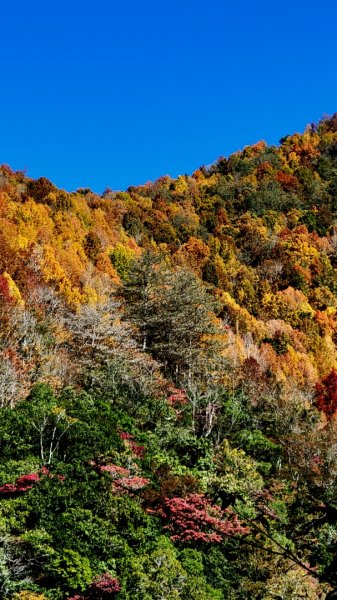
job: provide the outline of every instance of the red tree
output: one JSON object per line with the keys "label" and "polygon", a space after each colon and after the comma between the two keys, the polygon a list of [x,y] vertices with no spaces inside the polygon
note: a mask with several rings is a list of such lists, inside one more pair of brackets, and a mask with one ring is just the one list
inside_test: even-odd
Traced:
{"label": "red tree", "polygon": [[91,584],[88,591],[85,595],[76,595],[68,598],[68,600],[111,600],[116,597],[114,595],[120,591],[121,587],[117,578],[113,577],[110,574],[106,573],[99,576],[97,576]]}
{"label": "red tree", "polygon": [[231,537],[235,535],[243,535],[248,533],[249,529],[243,526],[236,515],[229,510],[222,510],[218,505],[212,505],[208,499],[202,494],[189,494],[185,498],[175,497],[170,499],[166,498],[163,505],[158,512],[161,517],[168,523],[164,527],[172,533],[171,538],[174,541],[180,541],[184,542],[195,541],[219,543],[226,537]]}
{"label": "red tree", "polygon": [[0,298],[3,302],[7,303],[11,303],[13,299],[9,288],[8,280],[2,275],[0,275]]}
{"label": "red tree", "polygon": [[115,593],[119,592],[121,588],[118,579],[115,578],[108,574],[103,574],[95,579],[91,584],[89,594],[89,598],[95,600],[102,600],[109,599],[114,597]]}
{"label": "red tree", "polygon": [[327,419],[331,419],[336,412],[337,408],[337,371],[333,369],[326,377],[322,379],[322,382],[316,384],[316,406],[326,415]]}

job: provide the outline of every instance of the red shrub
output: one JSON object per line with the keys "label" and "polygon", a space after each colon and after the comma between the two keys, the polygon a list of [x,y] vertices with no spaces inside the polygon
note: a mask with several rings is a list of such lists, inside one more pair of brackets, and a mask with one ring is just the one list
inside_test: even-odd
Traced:
{"label": "red shrub", "polygon": [[135,437],[133,435],[126,432],[119,432],[118,434],[120,438],[120,439],[125,440],[131,440]]}
{"label": "red shrub", "polygon": [[14,484],[7,483],[1,486],[0,487],[0,495],[10,495],[8,496],[24,493],[31,489],[35,483],[37,483],[40,479],[39,475],[35,473],[24,475],[18,478]]}
{"label": "red shrub", "polygon": [[145,450],[144,446],[136,444],[136,443],[131,441],[130,443],[130,447],[133,454],[138,458],[143,458],[145,454]]}
{"label": "red shrub", "polygon": [[[18,478],[14,484],[7,483],[1,486],[0,487],[0,495],[9,496],[15,495],[27,492],[28,490],[32,489],[33,485],[37,484],[41,480],[40,475],[42,475],[50,477],[54,477],[46,467],[42,467],[37,473],[31,473],[23,475]],[[61,475],[55,475],[61,482],[66,478]]]}
{"label": "red shrub", "polygon": [[113,577],[108,574],[103,574],[95,579],[92,583],[90,587],[89,596],[90,599],[104,600],[113,597],[115,593],[119,592],[121,588],[118,579]]}
{"label": "red shrub", "polygon": [[178,405],[178,406],[183,405],[188,403],[188,399],[187,399],[185,391],[183,389],[177,388],[170,386],[169,390],[170,394],[167,399],[169,404],[174,407]]}
{"label": "red shrub", "polygon": [[126,432],[119,432],[118,434],[119,436],[131,450],[134,455],[139,458],[143,458],[143,457],[145,453],[145,448],[142,446],[133,441],[134,440],[134,436],[133,435]]}
{"label": "red shrub", "polygon": [[16,485],[19,487],[31,486],[39,481],[40,479],[39,475],[36,473],[29,473],[31,474],[27,474],[20,477],[16,480]]}
{"label": "red shrub", "polygon": [[68,600],[110,600],[115,597],[115,594],[119,592],[121,588],[118,579],[106,573],[96,577],[90,586],[88,592],[84,595],[76,595],[68,598]]}
{"label": "red shrub", "polygon": [[133,477],[125,477],[117,480],[114,485],[117,490],[119,489],[123,490],[132,491],[137,491],[143,488],[150,483],[150,480],[143,477],[135,476]]}
{"label": "red shrub", "polygon": [[128,469],[115,465],[111,464],[113,465],[109,465],[101,466],[99,468],[100,472],[106,472],[108,473],[114,478],[126,477],[130,475],[130,471]]}
{"label": "red shrub", "polygon": [[22,489],[20,490],[18,490],[16,484],[11,484],[7,483],[1,486],[0,487],[0,494],[3,495],[10,495],[19,491],[23,492],[23,491],[27,491]]}

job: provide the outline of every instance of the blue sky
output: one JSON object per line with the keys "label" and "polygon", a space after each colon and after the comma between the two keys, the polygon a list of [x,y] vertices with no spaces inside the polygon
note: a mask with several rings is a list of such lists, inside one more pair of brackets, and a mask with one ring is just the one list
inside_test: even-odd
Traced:
{"label": "blue sky", "polygon": [[0,161],[9,164],[15,169],[26,169],[30,177],[46,176],[59,186],[69,190],[87,186],[100,193],[107,187],[122,189],[154,179],[164,174],[190,173],[201,165],[206,164],[260,139],[274,144],[285,134],[303,130],[306,124],[337,111],[337,2],[333,1],[273,0],[202,1],[104,0],[33,1],[13,0],[1,6],[1,28]]}

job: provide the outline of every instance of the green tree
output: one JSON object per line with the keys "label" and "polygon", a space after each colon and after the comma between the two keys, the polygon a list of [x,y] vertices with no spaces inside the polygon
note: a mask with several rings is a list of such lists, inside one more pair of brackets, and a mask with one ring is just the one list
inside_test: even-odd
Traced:
{"label": "green tree", "polygon": [[187,574],[177,558],[177,553],[171,542],[166,537],[160,537],[154,550],[150,553],[128,559],[123,565],[123,571],[125,574],[125,586],[127,591],[121,593],[121,598],[127,600],[179,600],[181,593],[185,586],[187,581]]}
{"label": "green tree", "polygon": [[157,257],[147,253],[137,264],[124,288],[127,318],[138,326],[140,339],[143,350],[148,350],[162,364],[164,373],[178,383],[191,383],[195,376],[210,370],[210,362],[219,350],[218,337],[222,332],[214,313],[215,304],[205,288],[195,274],[185,269],[171,269]]}
{"label": "green tree", "polygon": [[68,592],[77,590],[84,591],[91,582],[93,578],[93,574],[91,570],[89,560],[85,557],[82,556],[76,551],[64,549],[51,560],[48,570],[48,572],[55,580],[55,584],[61,583],[63,589]]}

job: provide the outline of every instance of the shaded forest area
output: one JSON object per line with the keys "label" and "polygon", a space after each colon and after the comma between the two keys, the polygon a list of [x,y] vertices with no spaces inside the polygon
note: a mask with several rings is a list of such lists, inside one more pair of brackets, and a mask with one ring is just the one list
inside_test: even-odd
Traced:
{"label": "shaded forest area", "polygon": [[265,600],[330,599],[337,590],[337,114],[308,127],[304,133],[285,136],[277,147],[261,142],[175,180],[167,176],[124,192],[106,191],[100,196],[85,188],[72,193],[57,188],[45,177],[34,180],[3,165],[0,171],[0,597],[18,600],[189,600]]}

